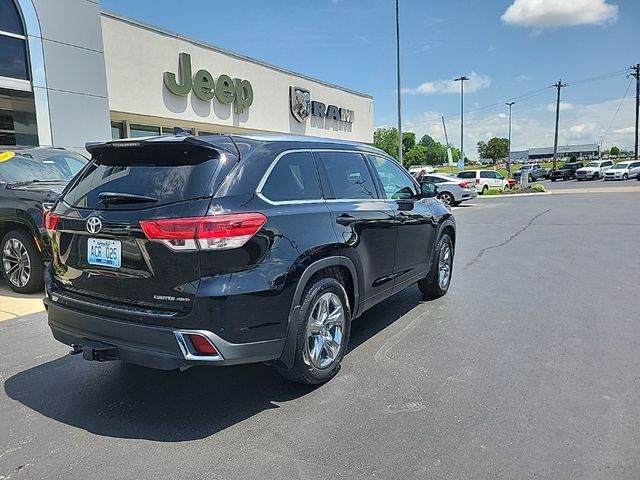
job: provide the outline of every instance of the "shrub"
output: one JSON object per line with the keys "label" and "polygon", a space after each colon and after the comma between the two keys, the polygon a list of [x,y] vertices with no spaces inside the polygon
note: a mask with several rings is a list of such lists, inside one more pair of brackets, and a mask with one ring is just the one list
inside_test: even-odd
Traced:
{"label": "shrub", "polygon": [[531,188],[537,192],[544,192],[546,191],[545,187],[541,184],[536,184]]}
{"label": "shrub", "polygon": [[499,189],[489,189],[483,194],[486,195],[498,195],[502,194],[502,191]]}

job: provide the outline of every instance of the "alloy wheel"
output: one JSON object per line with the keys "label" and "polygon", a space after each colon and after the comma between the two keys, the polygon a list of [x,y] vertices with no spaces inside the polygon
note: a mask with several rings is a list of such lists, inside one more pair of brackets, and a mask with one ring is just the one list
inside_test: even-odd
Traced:
{"label": "alloy wheel", "polygon": [[441,247],[440,252],[438,263],[438,282],[441,289],[445,290],[448,286],[451,276],[452,258],[451,253],[451,248],[449,244],[444,241]]}
{"label": "alloy wheel", "polygon": [[2,257],[4,272],[7,279],[15,286],[21,288],[25,287],[29,281],[31,276],[31,262],[26,248],[20,240],[11,237],[5,244],[2,253]]}
{"label": "alloy wheel", "polygon": [[326,369],[332,366],[340,354],[343,347],[343,333],[345,326],[345,314],[343,304],[338,295],[332,292],[326,292],[319,297],[311,310],[307,331],[307,338],[305,348],[305,356],[308,362],[318,369]]}

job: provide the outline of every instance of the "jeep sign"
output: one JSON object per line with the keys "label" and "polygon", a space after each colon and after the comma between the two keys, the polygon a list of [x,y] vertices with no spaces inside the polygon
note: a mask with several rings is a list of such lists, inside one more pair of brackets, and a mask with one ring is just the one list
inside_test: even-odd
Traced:
{"label": "jeep sign", "polygon": [[229,104],[234,103],[234,113],[240,114],[253,104],[253,88],[249,81],[231,77],[225,74],[219,75],[216,82],[211,73],[204,69],[198,70],[192,77],[191,58],[188,53],[179,53],[179,76],[171,72],[164,72],[163,77],[166,88],[172,93],[179,96],[185,96],[192,90],[197,97],[204,101],[210,101],[215,97],[221,104]]}

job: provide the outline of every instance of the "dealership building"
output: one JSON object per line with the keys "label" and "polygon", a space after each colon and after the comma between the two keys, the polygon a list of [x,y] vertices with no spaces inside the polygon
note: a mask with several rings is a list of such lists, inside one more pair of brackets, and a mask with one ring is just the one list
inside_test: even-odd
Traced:
{"label": "dealership building", "polygon": [[90,0],[0,0],[0,145],[37,145],[82,149],[86,142],[172,133],[174,126],[196,133],[285,133],[336,138],[371,143],[373,134],[373,100],[370,96],[315,79],[121,16],[100,11],[99,2]]}

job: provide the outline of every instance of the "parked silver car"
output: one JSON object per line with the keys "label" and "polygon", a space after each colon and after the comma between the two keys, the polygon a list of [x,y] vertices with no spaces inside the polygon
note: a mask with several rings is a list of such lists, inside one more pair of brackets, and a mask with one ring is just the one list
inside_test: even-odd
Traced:
{"label": "parked silver car", "polygon": [[630,178],[634,178],[640,174],[640,161],[622,161],[624,162],[619,162],[607,170],[604,175],[604,180],[626,180]]}
{"label": "parked silver car", "polygon": [[421,177],[418,181],[427,181],[436,184],[438,188],[438,193],[437,197],[444,203],[450,206],[454,206],[458,205],[462,202],[476,198],[478,194],[473,181],[462,179],[444,174],[429,174]]}

